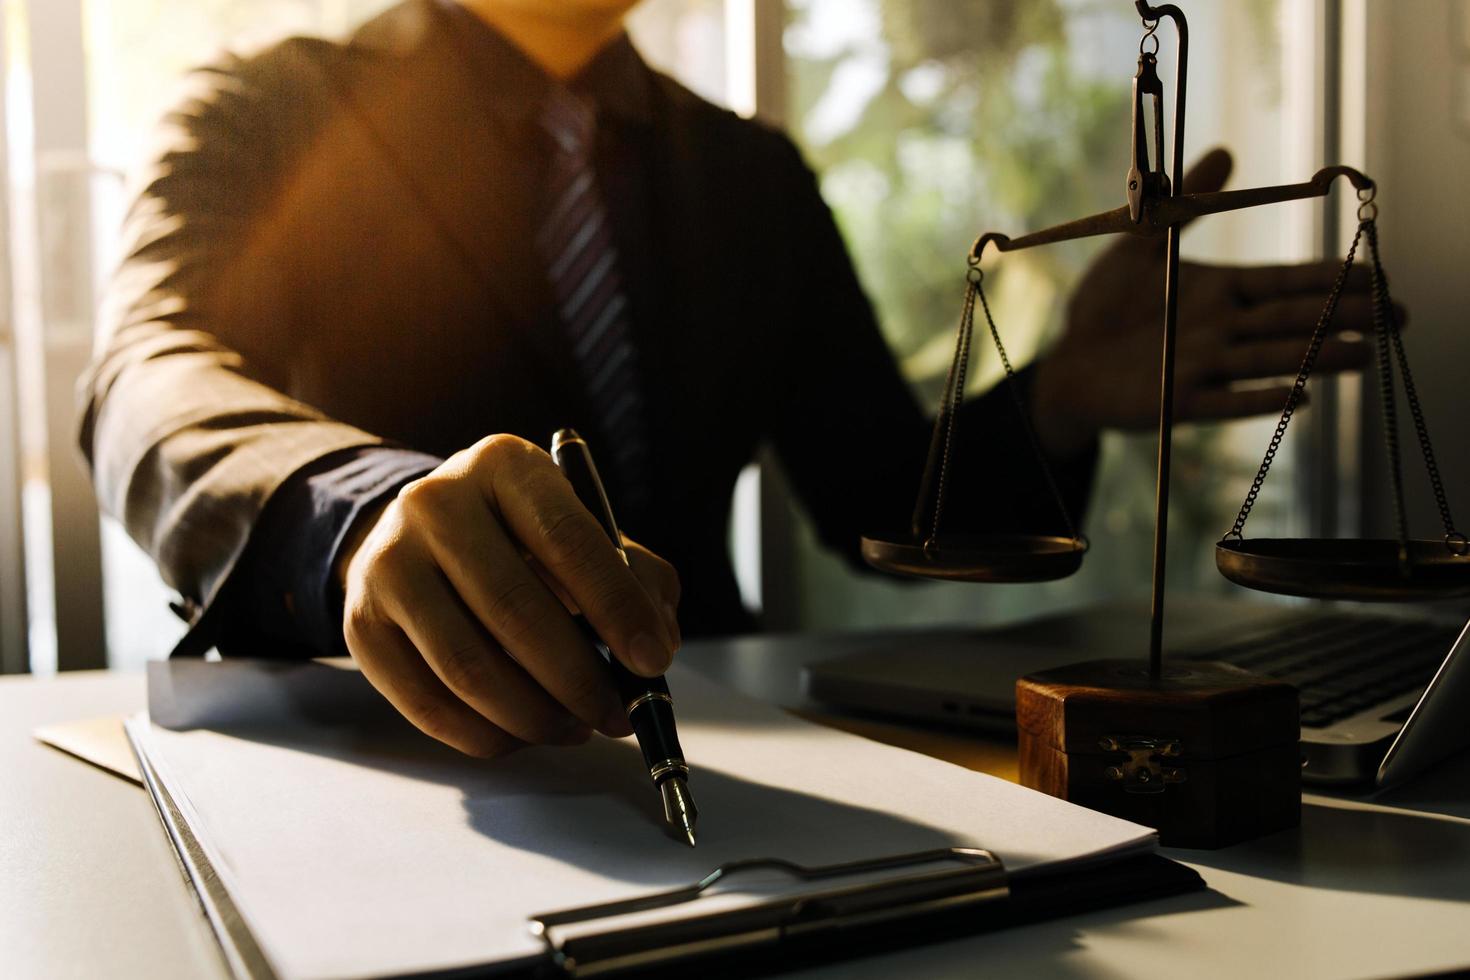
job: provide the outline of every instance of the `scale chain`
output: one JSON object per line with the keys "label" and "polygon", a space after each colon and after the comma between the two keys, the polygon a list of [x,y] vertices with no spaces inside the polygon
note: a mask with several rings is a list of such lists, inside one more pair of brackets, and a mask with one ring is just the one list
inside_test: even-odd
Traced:
{"label": "scale chain", "polygon": [[1291,390],[1288,394],[1284,408],[1261,464],[1232,527],[1225,537],[1243,538],[1243,528],[1252,510],[1290,422],[1304,392],[1306,384],[1325,339],[1327,329],[1335,313],[1348,273],[1351,268],[1367,221],[1360,224],[1330,292]]}
{"label": "scale chain", "polygon": [[1426,467],[1427,474],[1440,516],[1447,543],[1454,551],[1456,538],[1460,541],[1460,552],[1464,551],[1463,536],[1455,528],[1443,481],[1438,468],[1424,416],[1402,340],[1398,319],[1390,299],[1386,276],[1381,264],[1375,223],[1368,228],[1369,243],[1375,294],[1381,290],[1381,305],[1404,387],[1405,393]]}
{"label": "scale chain", "polygon": [[1348,274],[1362,238],[1367,237],[1376,359],[1379,378],[1385,442],[1394,497],[1396,531],[1401,565],[1408,562],[1408,538],[1392,362],[1397,361],[1427,472],[1445,532],[1444,543],[1451,552],[1461,557],[1470,551],[1465,536],[1456,530],[1403,344],[1379,252],[1375,209],[1371,196],[1363,201],[1358,228],[1327,300],[1267,451],[1232,527],[1225,537],[1243,539],[1243,530],[1307,383],[1335,312]]}
{"label": "scale chain", "polygon": [[989,331],[1005,372],[1007,386],[1023,430],[1033,452],[1040,464],[1043,475],[1064,524],[1068,537],[1077,539],[1078,535],[1067,509],[1061,492],[1032,424],[1011,364],[990,311],[981,280],[983,273],[975,280],[975,286],[987,323]]}
{"label": "scale chain", "polygon": [[975,297],[979,287],[978,268],[972,267],[968,279],[956,341],[954,360],[948,372],[937,424],[943,432],[942,450],[934,510],[929,537],[925,544],[926,549],[937,546],[938,533],[946,495],[954,434],[958,427],[958,410],[963,401],[973,330],[973,312]]}
{"label": "scale chain", "polygon": [[[1370,260],[1371,290],[1371,313],[1375,338],[1375,358],[1378,368],[1381,410],[1383,418],[1384,442],[1389,466],[1394,508],[1395,529],[1399,548],[1399,563],[1404,570],[1408,568],[1408,534],[1403,482],[1402,461],[1398,435],[1397,403],[1392,370],[1392,356],[1388,320],[1384,307],[1386,290],[1378,263]],[[1361,227],[1367,232],[1370,256],[1376,259],[1376,224],[1370,220]]]}
{"label": "scale chain", "polygon": [[954,360],[947,375],[935,433],[941,451],[934,510],[926,549],[937,546],[939,530],[947,491],[954,436],[958,426],[958,410],[963,401],[974,326],[974,306],[978,296],[993,341],[1005,372],[1006,383],[1028,442],[1036,458],[1069,537],[1076,541],[1079,537],[1053,473],[1031,423],[1014,371],[995,324],[982,285],[984,277],[977,260],[972,259],[967,274],[967,286],[956,340]]}

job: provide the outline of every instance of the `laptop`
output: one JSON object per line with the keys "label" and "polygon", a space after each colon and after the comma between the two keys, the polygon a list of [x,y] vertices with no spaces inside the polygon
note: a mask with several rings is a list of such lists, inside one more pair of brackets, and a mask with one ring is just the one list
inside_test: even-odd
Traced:
{"label": "laptop", "polygon": [[[1330,786],[1392,785],[1470,744],[1470,626],[1463,616],[1412,615],[1400,609],[1371,613],[1328,606],[1270,605],[1222,599],[1172,598],[1166,608],[1165,651],[1169,658],[1222,661],[1293,683],[1301,693],[1304,782]],[[1014,733],[1014,681],[1025,674],[1082,660],[1146,655],[1149,613],[1146,600],[1128,600],[1085,608],[998,629],[932,631],[875,636],[857,652],[813,664],[803,670],[803,688],[813,700],[862,713],[998,733]]]}

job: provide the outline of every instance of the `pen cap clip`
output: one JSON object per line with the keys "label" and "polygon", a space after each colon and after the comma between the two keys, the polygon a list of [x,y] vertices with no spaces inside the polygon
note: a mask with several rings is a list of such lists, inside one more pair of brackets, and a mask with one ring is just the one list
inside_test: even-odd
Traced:
{"label": "pen cap clip", "polygon": [[574,429],[560,429],[552,437],[551,456],[571,485],[578,499],[599,522],[626,564],[628,559],[610,502],[587,443]]}

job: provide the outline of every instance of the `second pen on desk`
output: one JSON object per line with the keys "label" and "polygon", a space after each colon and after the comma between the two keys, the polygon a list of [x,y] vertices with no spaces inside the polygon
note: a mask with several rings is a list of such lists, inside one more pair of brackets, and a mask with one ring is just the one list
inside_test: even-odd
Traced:
{"label": "second pen on desk", "polygon": [[[577,617],[590,640],[607,661],[654,784],[661,794],[666,824],[675,835],[694,847],[698,811],[688,787],[689,770],[678,740],[671,695],[664,677],[647,678],[637,675],[618,660],[584,620]],[[551,455],[568,480],[581,503],[596,517],[625,563],[628,559],[613,512],[586,442],[574,430],[562,429],[553,435]]]}

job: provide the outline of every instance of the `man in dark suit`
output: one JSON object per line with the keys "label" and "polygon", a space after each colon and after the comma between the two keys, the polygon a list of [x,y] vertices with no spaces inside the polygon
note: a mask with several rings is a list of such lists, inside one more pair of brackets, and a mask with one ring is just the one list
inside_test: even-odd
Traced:
{"label": "man in dark suit", "polygon": [[[314,654],[349,651],[375,686],[422,730],[467,752],[491,755],[525,742],[568,742],[629,730],[610,684],[567,613],[578,607],[631,668],[652,675],[667,667],[682,635],[749,629],[724,547],[732,483],[760,444],[771,445],[827,544],[851,554],[863,529],[901,524],[915,487],[928,426],[892,362],[811,174],[785,136],[712,106],[644,65],[621,30],[631,0],[405,0],[342,44],[300,39],[195,74],[191,95],[165,120],[164,143],[128,217],[126,258],[109,293],[99,356],[85,384],[81,437],[103,503],[154,556],[193,621],[182,649]],[[1020,382],[1072,510],[1082,508],[1099,428],[1150,422],[1158,309],[1126,284],[1157,281],[1156,248],[1130,242],[1107,253],[1072,306],[1066,339]],[[1317,267],[1192,271],[1183,313],[1192,330],[1180,361],[1179,406],[1186,416],[1223,417],[1275,409],[1282,391],[1236,392],[1229,381],[1289,373],[1332,271]],[[956,493],[1005,528],[1054,526],[1056,517],[1004,391],[968,405]],[[630,573],[537,443],[570,424],[592,439],[633,545]],[[1348,330],[1367,324],[1366,292],[1355,280],[1340,317]],[[1335,340],[1322,355],[1325,368],[1357,363],[1361,345]],[[1200,185],[1222,184],[1229,158],[1207,157]]]}

